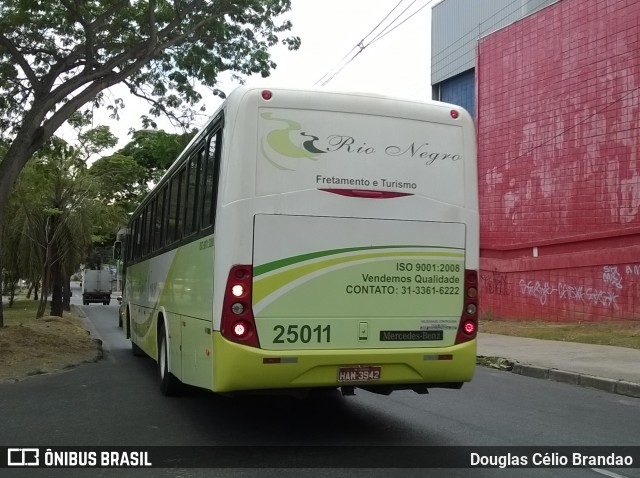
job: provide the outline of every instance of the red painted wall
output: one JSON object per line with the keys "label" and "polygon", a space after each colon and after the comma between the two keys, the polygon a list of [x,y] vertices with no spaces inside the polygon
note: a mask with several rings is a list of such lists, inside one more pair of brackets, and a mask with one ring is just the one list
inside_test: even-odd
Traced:
{"label": "red painted wall", "polygon": [[563,0],[480,40],[477,54],[478,110],[477,117],[480,187],[482,312],[505,318],[560,320],[640,319],[640,2],[633,0]]}

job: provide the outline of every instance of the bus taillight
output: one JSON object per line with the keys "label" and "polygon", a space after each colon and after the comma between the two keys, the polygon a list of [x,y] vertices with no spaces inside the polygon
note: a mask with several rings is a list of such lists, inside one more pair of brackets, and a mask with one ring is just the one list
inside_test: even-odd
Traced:
{"label": "bus taillight", "polygon": [[464,304],[460,323],[455,342],[457,344],[463,343],[472,340],[477,336],[478,322],[478,278],[477,271],[471,270],[465,270],[464,291]]}
{"label": "bus taillight", "polygon": [[232,329],[235,336],[240,338],[245,336],[247,333],[248,328],[247,327],[245,323],[241,321],[237,321],[234,325]]}
{"label": "bus taillight", "polygon": [[252,300],[251,288],[252,282],[252,266],[248,265],[236,265],[231,268],[226,285],[221,322],[221,335],[232,342],[255,347],[259,347],[259,343],[251,304]]}
{"label": "bus taillight", "polygon": [[468,335],[474,334],[476,331],[476,326],[474,322],[472,321],[466,321],[463,326],[464,332]]}

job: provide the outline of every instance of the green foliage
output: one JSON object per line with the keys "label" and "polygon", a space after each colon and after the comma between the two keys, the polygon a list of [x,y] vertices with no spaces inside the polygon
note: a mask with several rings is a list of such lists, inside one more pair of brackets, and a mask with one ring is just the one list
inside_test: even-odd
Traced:
{"label": "green foliage", "polygon": [[[10,211],[5,224],[3,242],[8,253],[2,257],[3,262],[10,264],[15,278],[28,278],[36,282],[42,280],[44,296],[52,287],[62,287],[61,282],[85,261],[91,248],[93,236],[101,236],[112,242],[115,238],[115,232],[128,216],[123,211],[110,207],[99,199],[100,183],[96,177],[88,173],[85,163],[87,155],[94,151],[98,152],[112,143],[108,128],[99,127],[94,129],[80,132],[83,139],[78,147],[71,146],[59,138],[53,138],[24,168],[13,191],[8,204]],[[45,302],[40,301],[39,315],[43,314]],[[54,293],[52,304],[59,304]]]}
{"label": "green foliage", "polygon": [[[72,256],[77,257],[86,247],[91,229],[85,230],[91,217],[94,186],[88,177],[82,161],[79,161],[76,150],[57,138],[46,146],[25,168],[12,194],[17,208],[16,218],[22,231],[29,231],[24,234],[36,249],[45,250],[49,244],[59,240],[60,261]],[[49,227],[54,223],[58,226],[56,230]],[[75,225],[76,230],[66,233],[65,229],[73,229]],[[64,243],[63,239],[68,239],[68,243]]]}
{"label": "green foliage", "polygon": [[79,148],[85,158],[88,158],[106,149],[111,148],[117,145],[118,140],[110,131],[108,126],[101,125],[91,129],[79,132],[78,139]]}
{"label": "green foliage", "polygon": [[[0,3],[0,131],[12,137],[19,131],[30,110],[37,109],[36,122],[46,121],[46,114],[55,113],[47,119],[59,124],[88,102],[95,106],[108,106],[116,116],[123,105],[122,100],[107,101],[102,91],[112,85],[125,82],[133,94],[151,100],[151,116],[169,113],[176,121],[183,122],[190,117],[192,107],[202,99],[196,88],[198,84],[208,87],[213,94],[222,94],[215,86],[220,72],[231,71],[241,75],[260,74],[267,77],[275,66],[268,49],[280,42],[292,49],[299,48],[299,37],[280,37],[292,28],[289,20],[277,23],[273,20],[290,10],[290,0],[156,0],[140,1],[118,0],[63,0],[56,2],[45,0],[6,0]],[[147,117],[149,125],[154,121]]]}
{"label": "green foliage", "polygon": [[130,156],[136,163],[144,168],[147,175],[142,178],[144,182],[157,182],[164,173],[184,148],[188,145],[195,133],[191,133],[179,135],[156,130],[144,130],[134,132],[132,141],[127,144],[119,153],[125,155]]}
{"label": "green foliage", "polygon": [[[111,205],[125,213],[133,212],[149,189],[150,185],[157,182],[190,141],[194,134],[171,134],[157,130],[134,131],[132,140],[121,149],[112,155],[101,158],[94,162],[89,170],[89,174],[97,179],[97,198],[107,204]],[[121,224],[128,222],[123,220]]]}
{"label": "green foliage", "polygon": [[[105,203],[118,204],[128,212],[132,212],[139,200],[148,190],[145,180],[148,174],[144,167],[138,164],[131,156],[116,153],[109,156],[103,157],[94,162],[87,172],[97,180],[97,197]],[[130,208],[127,203],[135,204]]]}
{"label": "green foliage", "polygon": [[[124,105],[122,99],[106,97],[104,90],[123,82],[133,94],[147,100],[151,104],[150,116],[143,117],[145,124],[154,125],[153,117],[164,114],[186,128],[202,95],[197,89],[201,85],[210,91],[206,94],[223,95],[216,87],[218,75],[226,70],[240,76],[258,73],[266,77],[275,66],[269,53],[270,48],[280,42],[295,50],[301,42],[298,37],[282,37],[292,28],[289,20],[277,23],[273,20],[290,10],[290,0],[2,0],[0,4],[0,241],[5,239],[6,217],[10,217],[6,203],[12,188],[29,159],[49,141],[61,125],[69,119],[77,127],[87,126],[88,112],[73,115],[87,104],[91,108],[108,107],[116,117]],[[82,171],[83,154],[76,150],[70,171]],[[69,157],[68,145],[50,143],[51,151]],[[97,138],[86,138],[87,144],[109,140],[104,131],[96,130]],[[44,174],[51,174],[44,167],[35,165]],[[4,324],[0,305],[0,328]],[[46,185],[44,178],[33,179]]]}

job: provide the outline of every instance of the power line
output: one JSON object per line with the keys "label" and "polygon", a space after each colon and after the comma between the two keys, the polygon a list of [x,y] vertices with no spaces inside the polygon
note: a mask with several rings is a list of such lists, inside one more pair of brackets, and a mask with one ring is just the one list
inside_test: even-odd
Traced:
{"label": "power line", "polygon": [[414,0],[388,24],[382,31],[382,32],[377,35],[370,43],[373,43],[374,40],[380,36],[381,33],[383,33],[392,25],[410,8],[418,1]]}
{"label": "power line", "polygon": [[[443,61],[450,59],[451,55],[459,51],[471,43],[478,41],[475,37],[464,43],[444,57],[435,61],[432,60],[432,72],[442,70],[460,60],[459,56],[452,59],[444,65],[436,69],[436,66]],[[507,8],[519,2],[521,0],[514,0],[498,11],[493,15],[482,22],[459,38],[448,46],[441,52],[437,56],[444,53],[449,48],[457,43],[464,38],[473,33],[480,26],[496,17],[501,12]],[[490,25],[487,29],[488,30],[500,24],[504,20],[516,13],[520,7],[517,7],[515,10],[511,11],[499,19],[494,23]]]}
{"label": "power line", "polygon": [[[397,25],[390,29],[391,30],[384,31],[377,35],[369,44],[371,44],[379,40],[393,31],[409,20],[422,10],[431,4],[434,0],[430,0],[412,14]],[[388,28],[390,26],[390,25],[386,27]],[[414,4],[412,3],[410,6]]]}
{"label": "power line", "polygon": [[[335,69],[337,65],[341,64],[356,48],[360,47],[360,50],[354,56],[354,58],[365,48],[364,43],[367,37],[371,35],[393,12],[404,0],[399,0],[398,2],[373,29],[362,38],[360,42],[353,47],[335,66],[326,73],[318,80],[313,84],[316,85],[322,81]],[[324,86],[325,83],[321,84]]]}
{"label": "power line", "polygon": [[[361,43],[377,29],[391,14],[402,2],[404,0],[399,0],[399,1],[393,8],[366,36],[362,39],[360,43]],[[400,14],[400,15],[406,11],[406,9]],[[418,0],[414,0],[414,1],[410,6],[416,1]]]}
{"label": "power line", "polygon": [[[433,57],[436,58],[445,54],[449,48],[451,48],[470,34],[474,33],[475,29],[494,18],[503,11],[516,3],[520,3],[521,0],[514,0],[510,3],[509,3],[496,12],[490,17],[484,20],[453,42],[452,42],[436,55]],[[461,46],[466,45],[476,39],[473,39]],[[460,49],[458,48],[450,53],[454,53]],[[509,13],[510,16],[516,11]],[[443,60],[437,60],[436,63],[439,61]],[[503,17],[500,21],[504,19]],[[489,27],[490,28],[496,24]]]}
{"label": "power line", "polygon": [[371,35],[392,13],[404,0],[400,0],[386,16],[355,46],[351,50],[338,64],[342,63],[354,50],[358,49],[354,55],[347,61],[338,68],[335,67],[320,78],[314,85],[321,83],[321,86],[325,86],[334,78],[361,53],[370,45],[379,40],[403,24],[436,0],[429,0],[421,7],[406,18],[396,25],[393,24],[410,8],[418,1],[414,0],[371,40],[365,44],[365,39]]}

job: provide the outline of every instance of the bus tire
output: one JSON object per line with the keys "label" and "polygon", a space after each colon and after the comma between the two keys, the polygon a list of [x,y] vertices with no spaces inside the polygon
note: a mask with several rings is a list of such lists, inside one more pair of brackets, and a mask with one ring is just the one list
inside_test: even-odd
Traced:
{"label": "bus tire", "polygon": [[126,312],[126,323],[125,338],[129,339],[131,336],[131,326],[130,311],[129,307],[127,307]]}
{"label": "bus tire", "polygon": [[162,325],[159,330],[158,337],[158,362],[157,360],[158,373],[160,381],[160,389],[163,395],[168,396],[174,396],[178,394],[180,390],[180,383],[176,377],[169,371],[168,362],[168,347],[164,325]]}

